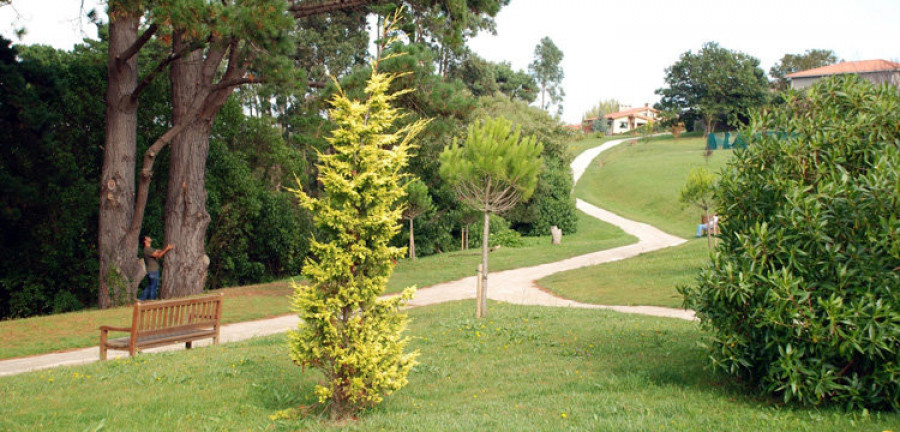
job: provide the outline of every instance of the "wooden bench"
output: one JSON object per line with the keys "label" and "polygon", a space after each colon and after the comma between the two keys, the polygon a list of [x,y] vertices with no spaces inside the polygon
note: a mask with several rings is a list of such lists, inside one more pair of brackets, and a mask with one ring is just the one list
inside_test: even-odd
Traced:
{"label": "wooden bench", "polygon": [[[186,348],[190,349],[194,340],[212,338],[214,344],[218,343],[223,298],[222,294],[194,298],[144,302],[138,301],[134,304],[131,328],[100,326],[100,360],[107,360],[107,350],[127,350],[132,357],[138,349],[181,343],[185,343]],[[127,332],[131,334],[127,337],[108,339],[109,332]]]}

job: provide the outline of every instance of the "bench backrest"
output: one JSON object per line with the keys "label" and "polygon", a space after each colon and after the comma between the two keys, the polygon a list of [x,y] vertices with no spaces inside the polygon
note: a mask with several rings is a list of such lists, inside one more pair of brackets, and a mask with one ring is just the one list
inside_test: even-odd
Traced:
{"label": "bench backrest", "polygon": [[139,301],[135,303],[132,322],[132,333],[133,337],[142,336],[147,336],[179,330],[206,329],[218,327],[222,312],[222,294],[210,296],[184,299],[144,302]]}

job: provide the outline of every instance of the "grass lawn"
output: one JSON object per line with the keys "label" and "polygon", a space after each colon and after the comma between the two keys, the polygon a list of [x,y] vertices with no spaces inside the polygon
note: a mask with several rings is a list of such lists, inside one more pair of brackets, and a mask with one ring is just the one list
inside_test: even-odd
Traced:
{"label": "grass lawn", "polygon": [[139,356],[131,359],[56,369],[0,378],[0,430],[78,431],[83,430],[149,430],[194,431],[198,430],[351,431],[657,431],[875,431],[898,430],[900,413],[846,413],[834,410],[785,407],[770,399],[747,396],[748,391],[705,371],[695,323],[601,311],[490,304],[490,317],[479,322],[472,318],[472,301],[426,307],[411,311],[412,348],[420,350],[420,363],[411,374],[409,385],[354,421],[332,424],[313,408],[297,419],[273,421],[268,416],[280,410],[313,405],[312,388],[320,377],[317,371],[302,372],[288,358],[284,335],[191,350]]}
{"label": "grass lawn", "polygon": [[708,242],[704,239],[691,239],[688,243],[679,246],[647,253],[634,258],[558,273],[544,278],[538,281],[538,285],[563,297],[587,303],[611,305],[647,305],[677,308],[682,308],[682,297],[676,292],[676,286],[690,284],[695,281],[699,269],[708,259]]}
{"label": "grass lawn", "polygon": [[[92,310],[15,320],[0,321],[0,360],[69,349],[96,346],[99,342],[99,326],[104,325],[129,325],[133,308],[128,307],[103,310]],[[579,232],[564,237],[562,245],[553,247],[549,236],[525,238],[526,245],[518,248],[502,248],[490,254],[491,271],[497,271],[545,263],[631,243],[637,240],[615,227],[579,213]],[[398,292],[408,286],[424,287],[473,275],[481,258],[479,248],[466,251],[449,253],[421,258],[415,261],[400,260],[393,276],[389,282],[387,292]],[[223,289],[226,297],[223,309],[223,323],[231,323],[266,318],[290,313],[289,295],[292,291],[287,280],[274,283]]]}
{"label": "grass lawn", "polygon": [[732,150],[716,150],[708,160],[704,157],[705,143],[704,138],[685,138],[657,137],[648,142],[624,143],[601,154],[582,176],[576,188],[576,196],[595,205],[631,219],[651,224],[671,234],[683,237],[693,237],[700,219],[700,210],[693,207],[683,207],[678,200],[679,192],[686,180],[690,170],[695,167],[706,167],[713,172],[717,172],[731,156]]}
{"label": "grass lawn", "polygon": [[607,136],[599,138],[586,138],[569,144],[569,151],[573,158],[574,157],[587,150],[598,146],[608,141],[626,138],[640,138],[636,136],[634,137],[623,135],[618,135],[616,136]]}

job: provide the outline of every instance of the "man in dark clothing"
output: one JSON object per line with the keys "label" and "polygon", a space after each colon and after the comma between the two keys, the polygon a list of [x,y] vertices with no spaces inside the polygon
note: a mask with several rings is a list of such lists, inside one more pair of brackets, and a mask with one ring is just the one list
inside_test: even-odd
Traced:
{"label": "man in dark clothing", "polygon": [[138,300],[155,300],[158,296],[160,273],[160,268],[158,260],[160,259],[173,248],[172,244],[167,245],[163,250],[155,250],[151,247],[152,239],[148,236],[143,236],[143,243],[144,247],[143,251],[146,269],[149,282],[147,286],[138,298]]}

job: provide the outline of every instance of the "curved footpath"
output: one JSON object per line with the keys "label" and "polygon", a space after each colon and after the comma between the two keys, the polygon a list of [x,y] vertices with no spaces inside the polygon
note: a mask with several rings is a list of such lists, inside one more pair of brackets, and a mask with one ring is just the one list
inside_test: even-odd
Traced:
{"label": "curved footpath", "polygon": [[[498,272],[489,273],[488,298],[513,304],[602,309],[608,309],[626,313],[633,313],[690,320],[695,319],[693,311],[650,306],[610,306],[581,303],[559,297],[537,288],[536,281],[552,274],[577,268],[626,259],[647,252],[681,244],[686,240],[665,233],[650,225],[629,220],[580,200],[576,200],[578,209],[605,222],[618,226],[627,233],[640,239],[635,244],[578,256],[556,262]],[[68,351],[0,361],[0,376],[9,375],[59,366],[91,363],[99,359],[99,347],[93,347]],[[221,330],[220,341],[224,343],[283,332],[296,327],[300,321],[296,315],[286,315],[275,318],[224,325]],[[450,301],[475,298],[476,276],[439,284],[418,290],[415,297],[409,304],[414,307],[430,305]],[[594,158],[604,151],[630,139],[621,139],[607,142],[602,145],[585,151],[575,158],[571,165],[576,184]],[[180,344],[145,350],[149,352],[178,350],[183,349]],[[110,357],[123,357],[128,355],[120,351],[109,351]],[[207,341],[199,341],[194,346],[209,345]]]}

